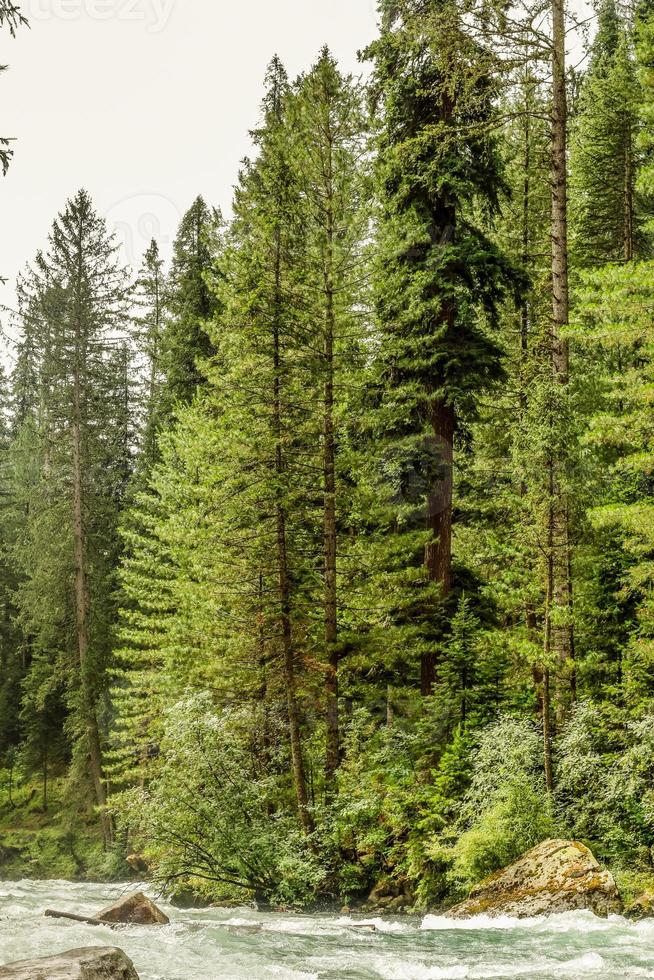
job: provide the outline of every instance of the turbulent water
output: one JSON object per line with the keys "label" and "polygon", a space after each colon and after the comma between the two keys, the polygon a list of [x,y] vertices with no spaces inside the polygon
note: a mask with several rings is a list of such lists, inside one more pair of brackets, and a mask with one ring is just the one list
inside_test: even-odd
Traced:
{"label": "turbulent water", "polygon": [[[42,917],[46,907],[89,915],[134,886],[79,885],[63,882],[0,883],[0,965],[19,959],[52,954],[80,946],[117,944],[131,956],[142,980],[264,980],[271,977],[280,980],[442,980],[464,978],[506,978],[525,977],[540,980],[563,977],[609,980],[654,976],[654,923],[631,924],[617,916],[605,921],[583,912],[520,921],[508,919],[453,922],[440,917],[364,919],[345,916],[265,914],[248,909],[187,911],[168,909],[172,925],[164,927],[92,927]],[[235,928],[249,924],[261,925],[260,932]],[[375,931],[354,928],[364,922],[375,924]]]}

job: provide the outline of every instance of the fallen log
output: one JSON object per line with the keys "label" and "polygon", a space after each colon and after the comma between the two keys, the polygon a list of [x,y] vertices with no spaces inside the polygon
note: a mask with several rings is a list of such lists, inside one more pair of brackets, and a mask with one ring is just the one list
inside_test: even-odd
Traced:
{"label": "fallen log", "polygon": [[108,924],[103,922],[99,919],[91,917],[87,917],[71,913],[47,909],[44,914],[46,917],[59,918],[70,920],[93,926],[98,926]]}

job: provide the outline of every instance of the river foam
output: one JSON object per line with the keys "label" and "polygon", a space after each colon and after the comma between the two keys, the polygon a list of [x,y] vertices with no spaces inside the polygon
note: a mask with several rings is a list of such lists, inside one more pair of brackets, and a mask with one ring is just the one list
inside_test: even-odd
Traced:
{"label": "river foam", "polygon": [[132,957],[142,980],[409,980],[555,980],[559,978],[617,980],[654,977],[654,922],[631,923],[617,916],[602,920],[585,911],[521,920],[506,917],[453,920],[431,914],[421,918],[272,914],[258,912],[252,908],[181,910],[164,906],[172,921],[166,927],[91,927],[78,923],[43,918],[46,906],[90,915],[134,886],[79,885],[66,882],[0,882],[0,964],[23,958],[51,954],[82,945],[119,945]]}

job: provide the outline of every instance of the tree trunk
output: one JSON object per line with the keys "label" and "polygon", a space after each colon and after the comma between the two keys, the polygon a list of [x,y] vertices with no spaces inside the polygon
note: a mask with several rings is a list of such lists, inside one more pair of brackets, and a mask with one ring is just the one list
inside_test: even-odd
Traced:
{"label": "tree trunk", "polygon": [[278,227],[275,234],[275,263],[276,309],[273,326],[273,422],[275,438],[275,471],[280,485],[277,491],[276,516],[276,528],[278,579],[283,660],[283,674],[285,683],[293,775],[301,824],[306,833],[313,832],[313,822],[309,807],[306,775],[303,760],[295,668],[295,659],[291,615],[291,591],[288,560],[286,516],[281,485],[286,470],[283,449],[283,414],[282,399],[280,321],[281,299],[281,237]]}
{"label": "tree trunk", "polygon": [[303,829],[308,833],[313,832],[313,822],[309,808],[307,785],[302,750],[295,670],[295,660],[292,635],[290,596],[286,542],[286,525],[284,507],[277,505],[277,538],[279,573],[279,587],[283,652],[283,672],[286,691],[293,774],[300,819]]}
{"label": "tree trunk", "polygon": [[[551,607],[553,599],[554,581],[553,536],[553,505],[550,497],[548,513],[546,564],[546,590],[543,647],[543,668],[539,672],[541,684],[539,701],[541,706],[541,710],[543,737],[543,751],[544,769],[547,788],[551,792],[554,786],[553,777],[551,751],[551,715],[550,662],[552,647]],[[550,466],[550,479],[554,471]]]}
{"label": "tree trunk", "polygon": [[628,135],[625,147],[624,172],[624,197],[623,208],[624,212],[623,223],[623,257],[625,262],[631,262],[634,257],[634,227],[633,204],[634,184],[633,161],[633,148],[631,144],[631,134]]}
{"label": "tree trunk", "polygon": [[548,792],[552,793],[554,788],[554,783],[552,763],[552,739],[551,730],[550,677],[549,668],[543,669],[542,693],[543,715],[543,735],[544,767],[546,784]]}
{"label": "tree trunk", "polygon": [[[453,494],[453,443],[455,424],[455,413],[453,408],[441,403],[434,408],[431,418],[436,448],[439,458],[439,475],[428,501],[427,527],[430,532],[430,540],[425,552],[425,561],[430,581],[439,583],[442,599],[448,599],[452,589],[452,516]],[[421,692],[425,697],[431,693],[436,677],[437,658],[433,651],[422,655],[421,668]]]}
{"label": "tree trunk", "polygon": [[[522,262],[525,269],[529,268],[532,257],[530,251],[531,189],[531,125],[529,89],[525,88],[525,108],[523,124],[524,150],[524,169],[522,191]],[[544,766],[548,787],[551,788],[552,777],[549,723],[550,706],[549,679],[548,669],[538,662],[532,666],[532,676],[536,701],[536,715],[543,727],[544,737]],[[519,404],[522,425],[525,421],[529,405],[527,386],[527,372],[529,352],[530,328],[530,305],[529,298],[525,296],[520,302],[520,381]],[[533,642],[537,634],[537,618],[532,602],[527,602],[525,609],[525,623],[528,639]],[[528,487],[523,478],[520,487],[520,494],[523,499],[527,496]],[[528,61],[525,65],[525,85],[529,87],[529,74],[531,67]],[[549,637],[546,644],[549,653]]]}
{"label": "tree trunk", "polygon": [[324,339],[324,367],[325,371],[323,439],[324,499],[324,616],[325,646],[328,660],[326,680],[327,720],[325,772],[328,792],[333,788],[334,777],[340,762],[339,693],[339,664],[337,606],[337,538],[334,405],[334,354],[335,320],[333,266],[334,226],[331,145],[331,132],[328,127],[327,139],[330,149],[325,178],[326,204],[325,208],[326,242],[324,269],[325,328]]}
{"label": "tree trunk", "polygon": [[111,820],[106,810],[107,796],[92,674],[92,666],[89,662],[90,639],[89,620],[90,598],[87,574],[87,545],[84,515],[84,476],[83,411],[82,370],[85,374],[87,351],[83,324],[82,303],[80,296],[83,280],[82,228],[80,223],[77,262],[77,276],[75,306],[75,362],[73,366],[73,400],[71,426],[72,456],[74,565],[75,569],[75,604],[78,664],[80,675],[83,717],[86,731],[89,754],[90,772],[96,801],[100,813],[105,846],[110,846],[113,840],[113,829]]}
{"label": "tree trunk", "polygon": [[[552,54],[552,298],[551,360],[554,380],[565,389],[569,381],[569,359],[568,344],[563,335],[569,319],[568,247],[567,222],[567,114],[564,0],[552,0],[553,49]],[[557,715],[562,719],[574,696],[574,647],[572,617],[572,591],[568,501],[563,482],[564,461],[558,451],[551,458],[551,501],[550,528],[552,536],[550,555],[552,566],[552,606],[556,607],[558,623],[549,619],[553,648],[558,664],[559,682],[558,686]]]}
{"label": "tree trunk", "polygon": [[112,841],[111,823],[106,812],[107,800],[99,729],[89,661],[89,624],[88,620],[90,601],[86,568],[86,539],[84,522],[83,483],[83,451],[81,427],[81,388],[78,365],[76,366],[74,381],[74,407],[72,429],[73,497],[73,515],[75,578],[75,599],[78,665],[80,672],[82,703],[89,753],[91,775],[96,802],[100,809],[105,844],[110,845]]}
{"label": "tree trunk", "polygon": [[48,753],[47,748],[43,751],[42,766],[42,809],[45,814],[48,809]]}

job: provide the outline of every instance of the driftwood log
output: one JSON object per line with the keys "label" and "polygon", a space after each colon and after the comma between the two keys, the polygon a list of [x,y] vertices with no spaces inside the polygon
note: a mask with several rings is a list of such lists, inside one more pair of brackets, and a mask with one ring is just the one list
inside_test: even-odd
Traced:
{"label": "driftwood log", "polygon": [[87,917],[71,913],[47,909],[44,914],[46,917],[66,919],[93,926],[97,926],[109,924],[103,922],[99,919],[91,917]]}
{"label": "driftwood log", "polygon": [[136,893],[130,892],[110,906],[98,912],[93,916],[82,916],[77,914],[49,909],[44,912],[46,917],[66,919],[93,926],[125,924],[146,925],[162,925],[169,924],[169,918],[147,896],[140,892]]}

